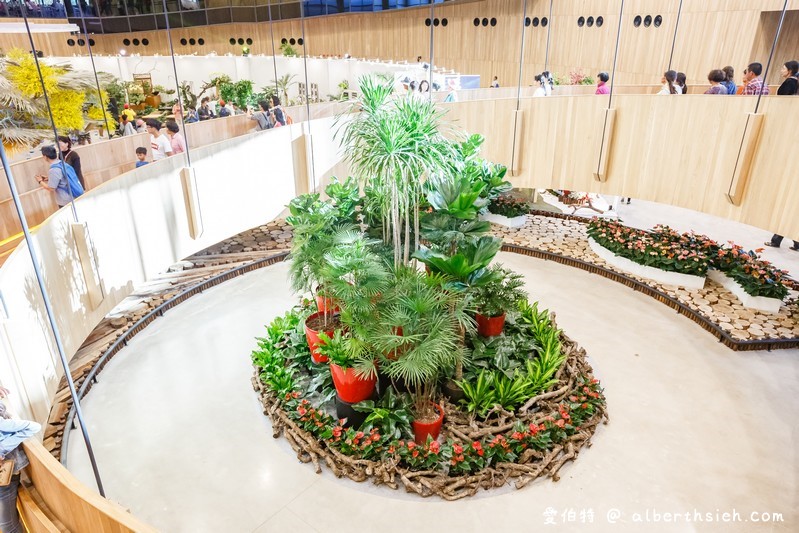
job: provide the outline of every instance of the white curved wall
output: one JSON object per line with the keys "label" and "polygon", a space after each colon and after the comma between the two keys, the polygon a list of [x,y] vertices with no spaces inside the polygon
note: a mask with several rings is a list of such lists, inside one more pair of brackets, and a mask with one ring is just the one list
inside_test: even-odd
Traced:
{"label": "white curved wall", "polygon": [[[35,231],[33,237],[67,354],[72,356],[98,322],[134,288],[171,264],[225,238],[275,218],[295,195],[309,190],[335,172],[346,173],[332,142],[332,119],[327,118],[241,137],[192,150],[192,164],[196,177],[196,200],[204,232],[192,240],[180,173],[186,158],[174,157],[128,172],[92,190],[75,202],[78,218],[87,225],[96,258],[96,274],[105,290],[101,304],[93,307],[72,230],[72,212],[62,208]],[[46,421],[61,372],[25,242],[21,244],[0,270],[0,290],[8,315],[0,329],[0,370],[3,384],[15,390],[14,407],[23,416]],[[318,139],[315,147],[316,176],[310,176],[305,127]]]}

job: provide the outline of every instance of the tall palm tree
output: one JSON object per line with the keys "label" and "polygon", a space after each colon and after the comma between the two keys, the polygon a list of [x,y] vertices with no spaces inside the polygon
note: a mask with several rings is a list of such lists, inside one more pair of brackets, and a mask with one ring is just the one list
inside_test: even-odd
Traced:
{"label": "tall palm tree", "polygon": [[432,102],[414,98],[392,98],[393,86],[392,81],[370,77],[362,77],[359,81],[361,95],[351,110],[356,112],[355,116],[342,124],[336,134],[341,136],[342,145],[356,175],[364,186],[375,191],[375,197],[382,198],[383,240],[394,247],[394,261],[396,265],[408,263],[413,252],[418,249],[419,231],[419,203],[422,196],[422,183],[427,176],[452,171],[451,159],[456,155],[452,143],[445,138],[442,132],[442,114]]}

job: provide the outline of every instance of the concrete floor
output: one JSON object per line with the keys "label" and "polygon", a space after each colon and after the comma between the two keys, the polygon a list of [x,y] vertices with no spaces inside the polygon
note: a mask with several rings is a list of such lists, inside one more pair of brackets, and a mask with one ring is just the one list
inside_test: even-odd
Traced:
{"label": "concrete floor", "polygon": [[[266,322],[292,305],[284,263],[242,276],[190,299],[141,332],[105,369],[83,405],[107,494],[162,531],[175,532],[407,532],[520,532],[544,530],[550,517],[556,531],[799,531],[799,459],[797,453],[799,406],[799,350],[732,353],[694,323],[652,299],[603,278],[562,265],[505,253],[498,260],[524,274],[530,296],[556,312],[560,326],[585,348],[607,395],[611,423],[598,429],[591,448],[561,470],[562,481],[539,480],[519,492],[509,487],[453,503],[422,499],[397,491],[337,479],[328,472],[316,476],[311,465],[299,463],[283,439],[275,440],[250,385],[252,370],[248,357]],[[68,467],[89,486],[94,485],[79,433],[72,431]],[[750,513],[782,513],[782,522],[754,523]],[[722,522],[724,512],[737,513],[742,522]],[[679,522],[665,522],[665,513],[680,513]]]}

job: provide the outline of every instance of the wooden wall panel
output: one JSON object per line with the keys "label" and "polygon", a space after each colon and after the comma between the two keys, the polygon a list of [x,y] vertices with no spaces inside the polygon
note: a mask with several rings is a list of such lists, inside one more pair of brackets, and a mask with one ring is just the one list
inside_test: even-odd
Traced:
{"label": "wooden wall panel", "polygon": [[[705,83],[709,70],[731,64],[739,74],[750,61],[766,61],[782,0],[684,0],[672,67],[687,74],[690,84]],[[448,20],[448,25],[434,28],[436,66],[482,76],[481,84],[487,87],[495,74],[503,86],[516,85],[524,15],[522,0],[487,0],[434,5],[434,17]],[[548,28],[529,26],[525,30],[523,85],[532,85],[534,75],[543,70],[546,54],[547,29],[551,30],[548,70],[563,76],[576,69],[594,77],[599,70],[611,71],[616,36],[620,0],[557,0]],[[310,55],[345,55],[415,62],[417,55],[429,60],[429,29],[424,23],[430,16],[429,6],[392,11],[333,15],[306,19],[305,51]],[[627,0],[623,17],[616,81],[625,84],[656,84],[668,64],[679,4],[678,0]],[[270,23],[238,23],[172,30],[173,42],[177,54],[241,54],[241,46],[229,44],[229,38],[253,38],[252,54],[272,54]],[[130,54],[169,54],[165,30],[126,34],[96,35],[94,53],[116,55],[122,47]],[[799,0],[793,0],[776,60],[781,64],[799,49]],[[66,56],[87,54],[85,48],[66,46],[67,34],[36,35],[37,46],[48,54]],[[302,37],[299,19],[276,21],[272,25],[277,48],[281,39]],[[549,17],[549,0],[528,0],[527,17]],[[0,48],[29,47],[26,35],[0,35]],[[633,27],[634,16],[663,16],[661,27]],[[603,27],[577,27],[577,17],[603,16]],[[474,27],[473,18],[497,18],[497,27]],[[205,46],[180,45],[180,38],[204,38]],[[123,46],[124,39],[149,39],[149,46]]]}
{"label": "wooden wall panel", "polygon": [[[610,150],[607,181],[600,183],[592,178],[598,162],[602,112],[608,100],[590,95],[582,96],[523,99],[521,105],[523,116],[520,169],[510,180],[517,187],[567,189],[628,196],[679,206],[742,222],[787,235],[799,235],[799,192],[790,158],[795,140],[786,134],[799,119],[799,107],[792,97],[770,97],[763,100],[764,126],[754,158],[750,182],[741,206],[734,206],[726,199],[747,117],[754,107],[755,97],[722,98],[702,95],[679,98],[621,94],[614,99],[616,118],[613,142]],[[466,102],[449,106],[460,128],[488,136],[483,154],[490,159],[510,165],[510,148],[513,142],[512,99],[494,101],[492,109],[482,102]],[[485,114],[493,111],[499,119],[490,124]]]}

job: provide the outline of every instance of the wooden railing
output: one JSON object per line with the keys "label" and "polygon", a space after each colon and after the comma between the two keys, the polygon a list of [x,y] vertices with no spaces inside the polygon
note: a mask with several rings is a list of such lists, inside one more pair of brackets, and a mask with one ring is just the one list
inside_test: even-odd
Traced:
{"label": "wooden railing", "polygon": [[30,440],[22,444],[31,464],[24,470],[32,481],[32,488],[20,487],[18,506],[23,523],[31,533],[65,531],[82,532],[124,533],[131,532],[143,533],[156,532],[154,528],[137,519],[119,505],[101,496],[84,485],[67,470],[36,440]]}

